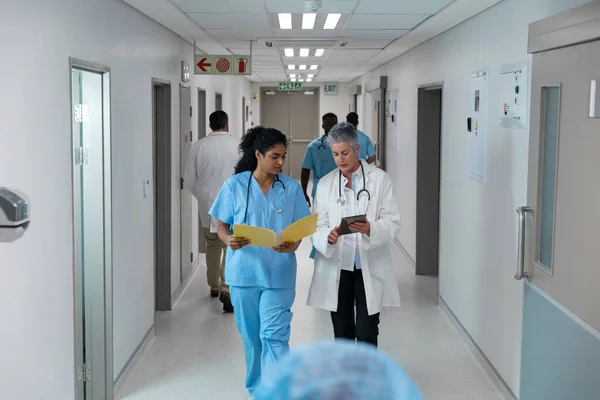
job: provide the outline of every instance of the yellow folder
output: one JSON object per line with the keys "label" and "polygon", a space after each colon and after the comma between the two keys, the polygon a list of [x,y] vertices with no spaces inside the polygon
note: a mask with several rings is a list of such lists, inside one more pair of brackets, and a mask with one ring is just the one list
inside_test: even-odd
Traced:
{"label": "yellow folder", "polygon": [[290,225],[283,231],[278,234],[271,230],[254,226],[244,225],[234,225],[234,237],[241,238],[246,238],[251,240],[250,246],[255,246],[269,248],[275,247],[285,242],[296,242],[315,233],[317,225],[318,215],[315,213],[296,222]]}

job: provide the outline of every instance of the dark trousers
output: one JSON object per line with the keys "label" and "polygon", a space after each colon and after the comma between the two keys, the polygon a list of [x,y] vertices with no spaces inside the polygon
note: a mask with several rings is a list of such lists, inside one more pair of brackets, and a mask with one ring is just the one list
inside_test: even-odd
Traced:
{"label": "dark trousers", "polygon": [[[378,343],[378,335],[379,331],[378,327],[380,320],[379,313],[369,316],[368,313],[362,271],[356,269],[353,271],[342,270],[341,272],[338,295],[338,308],[336,312],[331,312],[335,338],[354,340],[371,344],[377,347]],[[355,315],[355,300],[356,302],[356,318]]]}

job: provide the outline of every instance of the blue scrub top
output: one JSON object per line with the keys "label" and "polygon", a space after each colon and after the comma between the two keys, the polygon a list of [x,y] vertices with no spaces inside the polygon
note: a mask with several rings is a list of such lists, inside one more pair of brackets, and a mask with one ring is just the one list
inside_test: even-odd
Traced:
{"label": "blue scrub top", "polygon": [[368,158],[373,156],[376,154],[375,149],[370,138],[366,134],[361,131],[357,129],[356,132],[357,132],[359,145],[360,145],[359,158],[364,160],[368,160]]}
{"label": "blue scrub top", "polygon": [[327,138],[321,137],[316,139],[311,142],[308,147],[302,164],[302,168],[308,169],[313,171],[313,184],[312,197],[316,197],[316,191],[319,180],[325,176],[330,172],[337,168],[334,159],[331,148],[330,147]]}
{"label": "blue scrub top", "polygon": [[[285,188],[277,181],[265,196],[255,178],[250,179],[251,172],[247,171],[230,177],[224,184],[210,210],[210,215],[233,227],[234,224],[243,224],[246,207],[249,179],[250,181],[250,192],[246,224],[272,230],[278,233],[282,231],[291,224],[310,215],[310,211],[307,204],[300,183],[280,173],[279,177]],[[295,253],[289,254],[279,253],[271,249],[248,246],[238,250],[227,249],[225,273],[225,281],[229,286],[248,287],[259,287],[271,289],[290,289],[296,287],[296,271],[297,263]],[[278,214],[273,208],[284,211]]]}

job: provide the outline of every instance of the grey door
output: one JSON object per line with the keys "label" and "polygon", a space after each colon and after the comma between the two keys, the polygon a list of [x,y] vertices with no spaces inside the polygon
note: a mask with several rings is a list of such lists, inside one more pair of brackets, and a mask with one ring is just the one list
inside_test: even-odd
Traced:
{"label": "grey door", "polygon": [[215,96],[215,111],[221,111],[222,109],[222,101],[223,101],[221,93],[216,93]]}
{"label": "grey door", "polygon": [[[290,128],[290,92],[281,92],[277,90],[262,90],[261,97],[262,101],[261,108],[261,123],[264,127],[268,127],[277,129],[289,136]],[[289,156],[284,169],[285,174],[289,174]]]}
{"label": "grey door", "polygon": [[183,186],[183,178],[193,139],[191,125],[191,91],[189,87],[180,85],[180,158],[181,162],[180,167],[180,179],[181,183],[180,188],[180,203],[181,207],[180,211],[181,231],[181,283],[185,280],[191,271],[194,260],[194,255],[192,249],[192,194]]}
{"label": "grey door", "polygon": [[[598,240],[600,229],[600,186],[598,182],[600,138],[600,119],[589,117],[590,110],[600,98],[593,98],[593,83],[600,77],[600,40],[588,43],[535,54],[533,59],[527,207],[519,209],[523,221],[520,231],[524,240],[519,250],[529,279],[524,279],[524,297],[520,399],[527,400],[597,399],[600,392],[600,311],[598,298],[600,291],[600,264],[598,260]],[[573,21],[573,13],[564,18]],[[581,19],[591,20],[587,14]]]}
{"label": "grey door", "polygon": [[[198,116],[198,138],[199,140],[206,137],[207,133],[208,123],[206,115],[206,91],[198,89],[198,108],[197,112]],[[198,214],[198,247],[199,253],[205,253],[206,249],[206,242],[202,222]]]}
{"label": "grey door", "polygon": [[319,93],[318,89],[311,89],[312,95],[308,95],[303,92],[291,92],[291,120],[290,137],[288,169],[290,176],[296,179],[300,179],[303,159],[309,143],[319,136],[320,117],[319,116]]}

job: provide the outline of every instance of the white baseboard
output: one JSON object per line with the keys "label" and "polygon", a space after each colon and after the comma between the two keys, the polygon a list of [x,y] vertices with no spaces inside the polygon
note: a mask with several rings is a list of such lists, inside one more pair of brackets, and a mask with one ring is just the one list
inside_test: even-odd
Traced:
{"label": "white baseboard", "polygon": [[393,246],[404,256],[411,266],[414,272],[415,270],[416,272],[416,264],[415,262],[401,243],[398,238],[394,238],[392,242]]}
{"label": "white baseboard", "polygon": [[185,292],[197,272],[198,272],[201,261],[201,256],[197,256],[195,261],[191,270],[187,278],[185,279],[172,296],[172,309],[175,309],[180,300],[182,296]]}
{"label": "white baseboard", "polygon": [[155,336],[155,327],[153,324],[152,326],[144,338],[128,361],[123,369],[119,375],[114,382],[113,387],[113,391],[115,399],[118,393],[122,388],[124,383],[135,367],[146,350],[154,342]]}
{"label": "white baseboard", "polygon": [[440,296],[439,306],[444,316],[448,319],[449,323],[453,326],[475,360],[499,392],[501,397],[500,398],[504,400],[516,400],[518,399],[512,391],[487,357],[473,339],[441,296]]}

